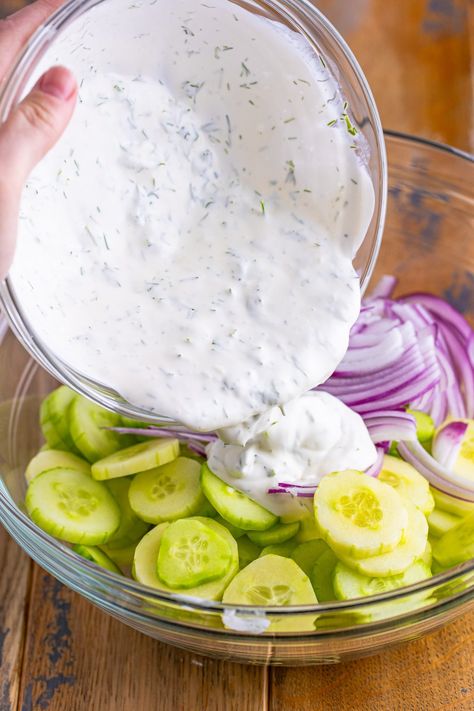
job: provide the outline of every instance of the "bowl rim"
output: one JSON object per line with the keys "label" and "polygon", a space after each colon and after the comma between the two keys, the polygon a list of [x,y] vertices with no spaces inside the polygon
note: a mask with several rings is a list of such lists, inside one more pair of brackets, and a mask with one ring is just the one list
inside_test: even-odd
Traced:
{"label": "bowl rim", "polygon": [[[256,5],[264,9],[269,9],[292,22],[293,26],[304,36],[308,35],[307,23],[311,22],[331,42],[335,43],[351,69],[351,81],[355,82],[363,100],[374,135],[374,147],[379,173],[378,184],[373,187],[380,198],[376,203],[372,220],[375,236],[365,265],[361,273],[361,291],[363,295],[373,272],[381,246],[387,208],[388,176],[387,160],[383,129],[375,100],[362,68],[347,43],[330,21],[308,0],[244,0],[244,5]],[[62,361],[32,329],[17,302],[13,286],[7,277],[0,285],[0,304],[12,329],[28,351],[51,375],[101,406],[111,409],[122,415],[150,422],[176,423],[172,418],[145,410],[130,403],[111,387],[94,380]],[[19,99],[32,67],[42,55],[45,45],[68,24],[107,0],[67,0],[64,4],[37,30],[19,54],[0,89],[0,122],[6,119],[10,111]]]}
{"label": "bowl rim", "polygon": [[383,132],[385,137],[393,138],[420,145],[439,150],[455,157],[461,158],[466,160],[470,163],[474,163],[474,154],[464,150],[436,140],[417,135],[391,129],[384,129]]}

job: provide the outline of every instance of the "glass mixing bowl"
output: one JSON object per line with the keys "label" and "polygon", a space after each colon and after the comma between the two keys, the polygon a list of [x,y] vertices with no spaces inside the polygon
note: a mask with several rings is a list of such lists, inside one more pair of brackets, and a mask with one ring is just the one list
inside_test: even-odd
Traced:
{"label": "glass mixing bowl", "polygon": [[[322,14],[306,0],[239,0],[238,4],[253,12],[284,24],[305,37],[315,51],[323,60],[339,83],[341,94],[348,103],[351,117],[363,137],[360,150],[367,165],[375,190],[375,212],[364,241],[359,250],[355,262],[364,289],[371,275],[379,249],[385,216],[387,183],[385,150],[382,129],[375,104],[366,80],[352,53],[342,38]],[[0,286],[0,302],[13,330],[30,354],[55,377],[100,404],[130,417],[151,421],[169,419],[148,413],[128,403],[105,383],[98,383],[69,366],[53,353],[35,333],[34,324],[29,323],[22,311],[9,280]],[[86,13],[93,13],[96,6],[108,1],[113,11],[113,0],[69,0],[37,33],[29,43],[0,92],[0,122],[6,118],[34,77],[40,60],[62,32]],[[63,63],[68,64],[65,56]]]}
{"label": "glass mixing bowl", "polygon": [[[292,665],[316,663],[330,663],[378,652],[390,646],[425,634],[465,612],[474,600],[474,560],[411,587],[359,600],[313,606],[288,608],[242,608],[164,594],[98,568],[76,555],[65,545],[45,534],[31,522],[21,509],[26,486],[23,475],[26,464],[42,443],[38,420],[40,400],[55,383],[26,353],[9,331],[0,348],[0,520],[18,543],[45,569],[99,607],[125,623],[155,638],[196,652],[242,662]],[[474,158],[453,149],[389,132],[386,136],[389,158],[389,206],[383,247],[377,266],[376,277],[389,272],[400,278],[399,293],[411,290],[429,290],[446,297],[472,321],[474,316],[474,254],[472,248],[472,232],[474,217]]]}

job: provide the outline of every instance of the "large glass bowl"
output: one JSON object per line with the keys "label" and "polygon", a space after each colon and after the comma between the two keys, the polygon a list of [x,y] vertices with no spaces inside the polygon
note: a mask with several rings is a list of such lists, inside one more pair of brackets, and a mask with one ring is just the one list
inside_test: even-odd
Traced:
{"label": "large glass bowl", "polygon": [[[360,153],[367,165],[374,187],[376,208],[366,236],[357,254],[355,266],[360,274],[362,289],[366,287],[374,266],[379,249],[385,216],[387,183],[385,150],[382,130],[375,103],[363,73],[348,46],[324,16],[306,0],[238,0],[238,4],[253,12],[285,24],[304,36],[330,69],[339,83],[341,95],[348,103],[352,119],[363,137]],[[17,300],[13,289],[7,280],[0,288],[0,302],[13,330],[32,356],[55,377],[100,404],[128,416],[151,421],[168,419],[144,411],[126,402],[105,383],[98,383],[64,363],[35,333],[34,324],[29,323]],[[4,120],[36,76],[38,63],[62,32],[86,13],[93,13],[96,6],[108,1],[113,12],[113,0],[69,0],[37,33],[29,43],[0,92],[0,123]],[[62,63],[67,64],[67,56]]]}
{"label": "large glass bowl", "polygon": [[[199,653],[245,662],[289,665],[332,662],[375,653],[397,643],[423,635],[465,612],[474,600],[474,560],[414,586],[370,598],[311,607],[241,609],[190,599],[181,601],[100,569],[74,554],[69,548],[38,529],[23,513],[22,505],[25,489],[23,474],[27,462],[42,443],[38,422],[38,410],[41,398],[53,385],[52,379],[32,360],[9,331],[0,349],[0,520],[18,543],[43,567],[66,584],[115,617],[150,636]],[[450,148],[391,133],[386,136],[389,155],[389,207],[383,247],[377,267],[377,275],[392,273],[400,277],[399,292],[410,290],[431,290],[448,298],[472,320],[474,315],[474,251],[472,247],[474,212],[474,158]]]}

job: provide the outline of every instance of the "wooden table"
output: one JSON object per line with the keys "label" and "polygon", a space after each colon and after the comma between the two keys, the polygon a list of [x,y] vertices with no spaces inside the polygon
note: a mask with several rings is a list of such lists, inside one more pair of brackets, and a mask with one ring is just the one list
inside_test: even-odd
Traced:
{"label": "wooden table", "polygon": [[[0,529],[0,711],[218,711],[472,711],[474,707],[474,612],[435,634],[379,656],[337,666],[284,669],[253,668],[201,658],[153,641],[114,621],[43,572]],[[474,39],[473,9],[468,0],[322,0],[318,4],[348,40],[366,72],[381,112],[384,126],[447,142],[466,150],[473,149],[474,133],[470,35]],[[24,4],[23,0],[0,0],[0,13],[6,14]]]}

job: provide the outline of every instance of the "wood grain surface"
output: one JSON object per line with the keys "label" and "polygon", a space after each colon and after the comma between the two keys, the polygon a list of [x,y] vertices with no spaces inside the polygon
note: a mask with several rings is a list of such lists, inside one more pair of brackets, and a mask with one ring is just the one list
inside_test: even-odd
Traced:
{"label": "wood grain surface", "polygon": [[[136,633],[101,612],[41,570],[0,529],[0,711],[312,711],[474,711],[474,612],[430,636],[371,658],[335,666],[269,670],[204,659],[167,646]],[[450,143],[467,151],[474,146],[472,64],[474,29],[472,4],[466,0],[322,0],[316,3],[331,19],[351,45],[369,79],[385,126]],[[16,10],[25,3],[21,0],[0,0],[0,16]]]}

